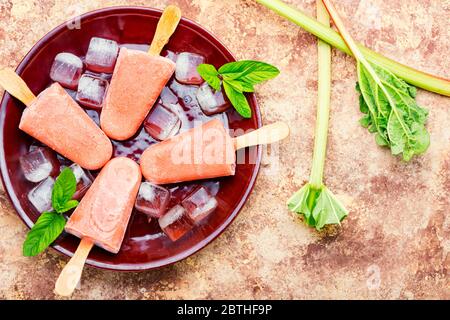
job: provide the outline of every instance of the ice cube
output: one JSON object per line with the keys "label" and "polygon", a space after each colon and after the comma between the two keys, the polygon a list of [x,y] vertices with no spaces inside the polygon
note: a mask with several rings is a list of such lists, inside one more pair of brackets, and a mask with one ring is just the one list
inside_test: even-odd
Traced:
{"label": "ice cube", "polygon": [[172,241],[176,241],[192,229],[193,225],[184,207],[180,205],[176,205],[161,217],[160,217],[158,221],[160,226],[163,231]]}
{"label": "ice cube", "polygon": [[124,44],[121,44],[120,46],[121,48],[124,47],[128,49],[140,51],[148,52],[150,47],[150,45],[146,44],[133,44],[128,43]]}
{"label": "ice cube", "polygon": [[200,187],[197,189],[186,198],[182,201],[182,205],[185,209],[188,215],[194,222],[198,222],[206,217],[216,209],[218,205],[218,203],[215,197],[211,196],[205,187]]}
{"label": "ice cube", "polygon": [[100,116],[99,111],[90,109],[85,109],[85,111],[92,120],[99,126],[100,126]]}
{"label": "ice cube", "polygon": [[75,90],[69,89],[65,89],[65,90],[72,98],[72,99],[76,100],[77,91]]}
{"label": "ice cube", "polygon": [[75,163],[68,167],[71,169],[75,176],[77,184],[76,187],[76,191],[73,197],[73,199],[77,200],[81,200],[81,199],[85,194],[92,184],[93,182],[93,178],[90,173],[86,171],[77,164]]}
{"label": "ice cube", "polygon": [[39,148],[46,147],[45,145],[40,142],[36,140],[34,140],[31,144],[28,150],[28,152],[31,152]]}
{"label": "ice cube", "polygon": [[216,91],[205,82],[203,85],[201,85],[196,95],[199,104],[203,112],[207,115],[211,115],[223,112],[229,108],[231,104],[228,102],[223,93],[223,91]]}
{"label": "ice cube", "polygon": [[185,84],[199,84],[203,83],[203,79],[197,71],[197,67],[205,62],[205,58],[203,56],[193,53],[183,52],[178,55],[176,62],[176,67],[175,76],[178,81]]}
{"label": "ice cube", "polygon": [[160,96],[161,100],[161,103],[165,106],[169,108],[171,106],[169,105],[177,104],[178,102],[178,97],[174,94],[170,88],[166,87],[164,87],[162,91]]}
{"label": "ice cube", "polygon": [[73,54],[65,52],[60,53],[56,56],[50,71],[50,78],[54,81],[60,83],[64,87],[71,89],[76,89],[80,78],[83,72],[83,63],[81,59]]}
{"label": "ice cube", "polygon": [[20,157],[19,160],[24,175],[27,180],[35,183],[39,182],[45,179],[51,175],[57,175],[60,166],[55,153],[48,148],[44,147],[34,147],[33,150]]}
{"label": "ice cube", "polygon": [[52,210],[52,204],[51,199],[52,195],[52,191],[54,183],[54,178],[48,177],[28,193],[28,198],[32,205],[41,213],[45,211],[49,211]]}
{"label": "ice cube", "polygon": [[169,207],[175,206],[176,205],[180,203],[189,195],[195,190],[199,187],[199,185],[195,183],[189,183],[185,184],[178,184],[170,188],[171,198],[169,203]]}
{"label": "ice cube", "polygon": [[198,104],[196,96],[197,92],[199,88],[198,86],[188,85],[184,85],[174,80],[170,85],[170,89],[181,99],[186,107],[190,107]]}
{"label": "ice cube", "polygon": [[218,193],[220,189],[220,181],[208,180],[203,182],[202,181],[202,186],[208,191],[211,196],[216,196]]}
{"label": "ice cube", "polygon": [[83,105],[90,108],[99,109],[102,107],[103,99],[106,93],[108,87],[108,83],[106,80],[96,77],[89,75],[85,74],[80,78],[76,100]]}
{"label": "ice cube", "polygon": [[112,73],[114,69],[119,50],[119,47],[116,41],[95,37],[93,37],[90,42],[87,54],[85,59],[87,66],[87,68],[93,71],[101,73]]}
{"label": "ice cube", "polygon": [[149,135],[156,139],[160,141],[165,140],[177,134],[181,126],[181,122],[177,114],[160,104],[156,104],[150,112],[144,122],[144,126]]}
{"label": "ice cube", "polygon": [[143,182],[140,187],[138,195],[136,200],[135,207],[137,210],[147,215],[149,219],[154,218],[160,218],[165,212],[170,199],[170,191],[163,187],[152,184],[148,182]]}
{"label": "ice cube", "polygon": [[176,63],[177,62],[177,58],[178,56],[175,52],[168,50],[166,50],[163,54],[162,56],[171,60]]}

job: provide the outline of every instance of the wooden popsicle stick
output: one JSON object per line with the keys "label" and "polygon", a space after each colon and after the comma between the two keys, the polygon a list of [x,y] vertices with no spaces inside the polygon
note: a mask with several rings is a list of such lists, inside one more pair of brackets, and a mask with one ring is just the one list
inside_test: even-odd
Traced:
{"label": "wooden popsicle stick", "polygon": [[289,136],[290,130],[287,124],[283,122],[277,122],[272,124],[264,126],[256,130],[238,137],[234,138],[235,148],[237,150],[248,147],[257,145],[268,144],[274,143],[284,139]]}
{"label": "wooden popsicle stick", "polygon": [[73,256],[64,268],[56,282],[55,287],[55,293],[61,296],[65,296],[66,297],[71,295],[75,289],[79,282],[81,277],[85,262],[94,244],[92,240],[83,237],[74,255]]}
{"label": "wooden popsicle stick", "polygon": [[164,11],[158,23],[156,31],[148,53],[151,55],[156,56],[160,55],[163,48],[168,42],[170,38],[175,31],[181,19],[181,11],[178,7],[173,5],[169,5]]}
{"label": "wooden popsicle stick", "polygon": [[31,91],[25,82],[12,69],[8,68],[0,69],[0,85],[8,92],[13,96],[18,99],[27,106],[30,106],[36,97]]}

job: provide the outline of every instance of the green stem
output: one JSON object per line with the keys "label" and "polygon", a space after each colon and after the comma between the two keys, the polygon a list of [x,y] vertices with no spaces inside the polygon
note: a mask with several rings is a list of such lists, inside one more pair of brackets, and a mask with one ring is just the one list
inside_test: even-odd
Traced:
{"label": "green stem", "polygon": [[[315,139],[312,169],[310,179],[310,184],[317,189],[321,188],[323,181],[323,175],[326,155],[329,115],[330,111],[331,77],[331,47],[326,43],[319,40],[318,43],[318,96],[317,113],[315,133]],[[317,0],[317,16],[319,21],[327,25],[330,25],[330,18],[321,0]]]}
{"label": "green stem", "polygon": [[[413,85],[429,91],[441,94],[446,96],[450,96],[450,80],[431,75],[399,63],[369,49],[361,45],[357,45],[367,60],[389,70],[407,82]],[[256,0],[256,1],[284,17],[336,48],[352,56],[352,54],[342,37],[334,30],[286,4],[279,0]]]}
{"label": "green stem", "polygon": [[391,106],[393,111],[398,119],[401,125],[403,130],[409,138],[410,133],[408,128],[405,126],[404,122],[401,117],[391,96],[382,83],[380,79],[370,63],[368,62],[347,30],[336,9],[331,1],[327,0],[319,0],[322,1],[332,18],[338,30],[342,36],[348,47],[351,51],[353,55],[356,59],[362,66],[358,65],[358,69],[364,67],[367,71],[375,81],[378,86],[382,91]]}

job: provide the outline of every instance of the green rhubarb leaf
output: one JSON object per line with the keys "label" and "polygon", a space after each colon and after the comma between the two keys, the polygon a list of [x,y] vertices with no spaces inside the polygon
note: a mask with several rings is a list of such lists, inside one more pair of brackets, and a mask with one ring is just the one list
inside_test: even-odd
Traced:
{"label": "green rhubarb leaf", "polygon": [[348,212],[332,192],[324,186],[318,189],[313,187],[309,182],[293,195],[288,201],[288,206],[289,210],[297,213],[303,216],[306,223],[310,226],[314,227],[318,230],[321,230],[325,225],[334,224],[339,224],[348,214]]}
{"label": "green rhubarb leaf", "polygon": [[425,127],[428,111],[417,104],[415,100],[416,89],[390,72],[376,65],[370,65],[373,71],[367,69],[362,63],[358,63],[358,75],[359,81],[356,90],[360,92],[360,110],[365,114],[360,121],[362,126],[368,128],[369,132],[376,133],[375,139],[378,145],[389,147],[394,155],[402,155],[404,161],[408,161],[414,156],[424,153],[427,149],[429,145],[429,135]]}
{"label": "green rhubarb leaf", "polygon": [[310,208],[308,199],[310,195],[310,184],[307,184],[299,190],[288,200],[287,205],[289,210],[296,213],[304,215],[305,222],[311,226],[315,225],[312,215],[312,211]]}
{"label": "green rhubarb leaf", "polygon": [[321,230],[325,225],[334,224],[338,224],[348,215],[348,211],[344,207],[331,191],[327,188],[323,187],[320,191],[314,206],[312,214],[316,222],[315,226],[317,230]]}

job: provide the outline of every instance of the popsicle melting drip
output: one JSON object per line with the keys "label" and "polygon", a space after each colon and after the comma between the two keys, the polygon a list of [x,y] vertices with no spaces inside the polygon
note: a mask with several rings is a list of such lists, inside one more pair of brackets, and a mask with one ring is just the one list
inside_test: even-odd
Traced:
{"label": "popsicle melting drip", "polygon": [[79,82],[77,95],[76,96],[76,100],[85,106],[95,109],[101,109],[104,97],[106,93],[108,86],[108,81],[101,78],[92,76],[90,75],[84,74],[81,78]]}
{"label": "popsicle melting drip", "polygon": [[178,81],[184,84],[199,84],[203,83],[203,79],[197,71],[197,67],[201,64],[205,63],[205,58],[202,56],[194,53],[184,52],[177,55],[175,76]]}
{"label": "popsicle melting drip", "polygon": [[76,89],[80,78],[83,72],[83,63],[81,59],[73,54],[64,52],[58,54],[55,58],[50,71],[50,78],[54,81],[59,83],[63,86],[70,89]]}
{"label": "popsicle melting drip", "polygon": [[119,47],[116,41],[105,39],[103,38],[93,37],[90,42],[87,54],[85,59],[88,69],[96,72],[103,73],[112,73],[114,69],[119,51]]}
{"label": "popsicle melting drip", "polygon": [[163,231],[172,241],[176,241],[186,234],[193,228],[193,224],[186,211],[184,207],[180,205],[176,205],[167,212],[161,217],[158,220],[160,227]]}
{"label": "popsicle melting drip", "polygon": [[40,213],[47,211],[52,211],[52,203],[51,199],[52,197],[52,191],[55,180],[52,177],[48,177],[34,188],[28,193],[28,199],[30,202],[36,209]]}
{"label": "popsicle melting drip", "polygon": [[60,165],[55,153],[49,149],[45,147],[37,147],[31,149],[33,150],[19,158],[20,165],[25,177],[28,181],[36,183],[41,181],[45,179],[51,175],[56,175],[59,171]]}
{"label": "popsicle melting drip", "polygon": [[157,104],[152,110],[149,114],[144,122],[144,126],[148,134],[157,140],[162,141],[167,139],[177,134],[180,130],[181,122],[177,114],[162,105]]}
{"label": "popsicle melting drip", "polygon": [[203,112],[207,115],[211,115],[224,112],[231,106],[230,102],[226,99],[222,91],[216,91],[212,88],[206,82],[200,86],[196,95],[199,104]]}
{"label": "popsicle melting drip", "polygon": [[151,218],[160,218],[165,212],[167,208],[170,198],[170,191],[163,187],[152,184],[148,182],[143,182],[140,187],[138,195],[136,200],[135,207],[137,210],[147,215],[149,222]]}

